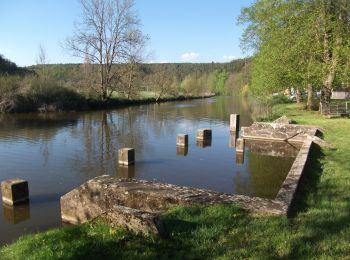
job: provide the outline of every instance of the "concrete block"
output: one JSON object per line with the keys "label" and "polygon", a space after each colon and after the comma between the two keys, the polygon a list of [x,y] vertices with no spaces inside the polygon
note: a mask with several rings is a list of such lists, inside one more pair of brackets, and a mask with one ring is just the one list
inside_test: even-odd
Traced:
{"label": "concrete block", "polygon": [[197,137],[195,137],[199,140],[207,140],[212,138],[212,130],[207,128],[203,128],[205,129],[198,129],[197,132]]}
{"label": "concrete block", "polygon": [[230,131],[233,132],[238,132],[239,130],[240,115],[236,114],[231,114],[230,117]]}
{"label": "concrete block", "polygon": [[24,180],[17,178],[15,179],[6,180],[2,182],[1,183],[2,199],[4,203],[9,205],[13,205],[21,203],[28,201],[29,197],[29,195],[28,182]]}
{"label": "concrete block", "polygon": [[187,147],[188,145],[188,134],[178,134],[177,137],[176,141],[176,145],[179,146]]}
{"label": "concrete block", "polygon": [[122,165],[130,165],[135,163],[135,150],[132,148],[123,148],[118,150],[118,163]]}

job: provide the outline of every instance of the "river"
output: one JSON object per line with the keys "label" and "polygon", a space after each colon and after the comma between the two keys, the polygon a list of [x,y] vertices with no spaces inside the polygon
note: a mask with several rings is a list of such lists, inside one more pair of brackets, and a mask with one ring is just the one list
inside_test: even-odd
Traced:
{"label": "river", "polygon": [[[87,112],[73,112],[65,113],[2,115],[0,119],[0,181],[13,178],[22,178],[28,181],[30,193],[30,204],[13,207],[0,205],[0,245],[10,242],[22,235],[61,226],[59,197],[93,177],[105,174],[121,177],[151,180],[224,192],[271,198],[275,197],[295,158],[276,157],[252,153],[248,150],[244,153],[244,164],[236,163],[235,150],[230,139],[229,126],[229,114],[236,113],[241,115],[241,126],[249,126],[252,122],[253,105],[246,100],[236,97],[212,97],[214,98],[123,107],[118,109]],[[123,147],[134,147],[136,152],[136,162],[134,166],[120,167],[117,162],[118,149]],[[212,143],[205,145],[197,144],[195,136],[198,128],[211,128],[213,132]],[[176,135],[180,133],[189,133],[189,150],[176,150]]]}

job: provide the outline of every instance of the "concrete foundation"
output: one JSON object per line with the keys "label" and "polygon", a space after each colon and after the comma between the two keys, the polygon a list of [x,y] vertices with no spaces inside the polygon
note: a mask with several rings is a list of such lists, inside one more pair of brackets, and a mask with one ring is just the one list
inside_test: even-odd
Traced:
{"label": "concrete foundation", "polygon": [[130,165],[135,163],[135,150],[132,148],[123,148],[118,150],[118,163],[122,165]]}
{"label": "concrete foundation", "polygon": [[6,180],[2,182],[1,183],[2,199],[5,204],[11,205],[15,205],[20,203],[27,202],[29,199],[29,195],[28,182],[24,180],[17,178],[15,179]]}

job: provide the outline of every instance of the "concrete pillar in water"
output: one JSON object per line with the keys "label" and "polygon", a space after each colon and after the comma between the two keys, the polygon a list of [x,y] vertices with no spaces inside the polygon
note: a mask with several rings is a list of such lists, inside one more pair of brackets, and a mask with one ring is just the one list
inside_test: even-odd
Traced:
{"label": "concrete pillar in water", "polygon": [[11,205],[15,205],[20,203],[27,202],[29,199],[29,195],[28,182],[24,180],[17,178],[16,179],[12,179],[3,181],[1,183],[2,199],[5,204]]}
{"label": "concrete pillar in water", "polygon": [[211,140],[212,138],[212,130],[207,128],[203,128],[205,129],[198,129],[197,132],[197,137],[196,135],[197,140]]}
{"label": "concrete pillar in water", "polygon": [[230,131],[233,132],[237,132],[238,134],[239,128],[240,115],[238,114],[231,114],[230,117]]}
{"label": "concrete pillar in water", "polygon": [[235,148],[236,146],[237,132],[231,132],[229,138],[229,147],[231,148]]}
{"label": "concrete pillar in water", "polygon": [[176,145],[182,147],[187,147],[188,145],[188,134],[178,134],[177,137],[176,141]]}
{"label": "concrete pillar in water", "polygon": [[236,141],[236,153],[244,153],[245,143],[244,139],[242,138],[238,138]]}
{"label": "concrete pillar in water", "polygon": [[118,163],[122,165],[130,165],[135,163],[135,150],[132,148],[122,148],[118,150]]}

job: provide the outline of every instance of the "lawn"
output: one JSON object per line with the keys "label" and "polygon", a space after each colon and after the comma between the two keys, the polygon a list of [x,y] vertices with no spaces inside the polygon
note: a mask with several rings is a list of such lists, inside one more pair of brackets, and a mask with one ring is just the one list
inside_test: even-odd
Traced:
{"label": "lawn", "polygon": [[304,111],[297,104],[286,104],[274,106],[274,116],[285,114],[298,124],[312,124],[321,126],[326,130],[325,139],[336,147],[336,150],[321,149],[314,146],[297,199],[294,209],[294,214],[293,218],[249,215],[234,205],[219,205],[207,207],[200,206],[190,207],[173,207],[163,218],[164,224],[169,233],[169,238],[163,239],[150,236],[146,237],[133,234],[121,229],[114,230],[102,224],[87,224],[75,227],[67,227],[33,235],[22,237],[13,244],[0,249],[0,259],[119,259],[123,258],[134,259],[165,259],[169,258],[184,259],[219,259],[252,258],[264,259],[271,258],[285,258],[289,259],[304,258],[322,259],[331,258],[339,259],[350,258],[350,132],[350,119],[337,118],[333,119],[327,119],[319,116],[317,112]]}

